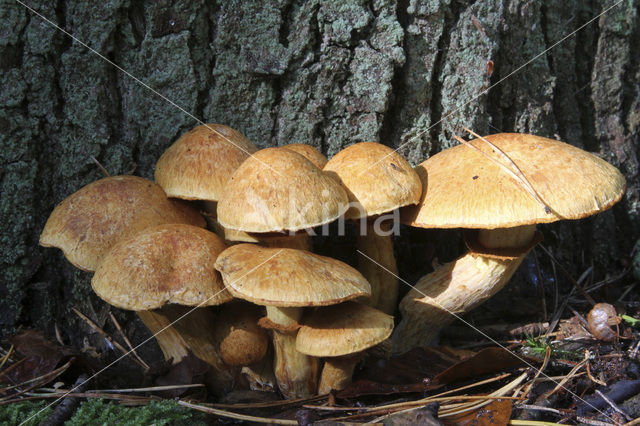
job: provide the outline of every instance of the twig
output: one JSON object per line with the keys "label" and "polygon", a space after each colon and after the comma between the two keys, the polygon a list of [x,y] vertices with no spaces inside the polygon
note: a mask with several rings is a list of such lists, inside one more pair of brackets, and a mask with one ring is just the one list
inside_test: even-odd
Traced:
{"label": "twig", "polygon": [[138,359],[143,366],[144,366],[145,370],[149,370],[150,368],[148,364],[140,357],[122,329],[119,323],[116,319],[112,312],[109,312],[110,318],[113,323],[123,339],[129,348],[131,353]]}
{"label": "twig", "polygon": [[272,424],[289,425],[298,425],[297,421],[292,420],[269,418],[259,417],[230,412],[201,405],[193,404],[182,400],[178,400],[177,403],[182,406],[222,417],[230,418],[252,422]]}
{"label": "twig", "polygon": [[508,422],[509,425],[524,426],[564,426],[564,424],[558,423],[546,422],[544,421],[526,420],[513,419]]}
{"label": "twig", "polygon": [[128,351],[121,345],[105,332],[96,324],[86,316],[79,311],[74,307],[72,307],[72,310],[93,329],[100,334],[110,343],[120,350],[123,354],[127,356],[143,368],[148,370],[149,366],[144,363],[142,363],[132,355],[130,351]]}
{"label": "twig", "polygon": [[[64,398],[60,403],[48,417],[40,426],[53,426],[60,425],[70,418],[77,408],[79,404],[78,398],[74,397]],[[81,374],[77,379],[74,384],[73,390],[82,392],[87,385],[86,381],[88,376],[85,374]]]}
{"label": "twig", "polygon": [[617,412],[623,416],[627,421],[631,421],[632,419],[628,414],[621,409],[608,397],[599,390],[596,390],[595,393],[596,393],[608,404]]}

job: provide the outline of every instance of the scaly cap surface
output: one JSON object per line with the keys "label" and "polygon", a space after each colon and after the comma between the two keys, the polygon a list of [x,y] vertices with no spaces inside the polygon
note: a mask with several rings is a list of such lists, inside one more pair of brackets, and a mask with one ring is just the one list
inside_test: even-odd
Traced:
{"label": "scaly cap surface", "polygon": [[[164,152],[156,164],[155,173],[155,180],[165,191],[169,197],[181,198],[191,200],[203,200],[216,201],[220,198],[227,181],[231,175],[249,155],[257,151],[257,147],[252,143],[241,133],[227,126],[219,124],[199,125],[183,135]],[[210,127],[220,133],[213,132]]]}
{"label": "scaly cap surface", "polygon": [[339,177],[349,194],[349,201],[360,206],[351,208],[344,216],[348,219],[356,219],[385,213],[400,207],[418,203],[422,192],[422,185],[418,176],[409,163],[399,154],[389,147],[375,142],[361,142],[347,147],[333,156],[325,166],[324,170],[335,173]]}
{"label": "scaly cap surface", "polygon": [[111,305],[127,310],[149,310],[159,308],[168,303],[194,306],[202,303],[206,306],[221,304],[232,299],[231,295],[226,291],[220,275],[213,266],[218,256],[225,248],[223,241],[216,235],[202,228],[181,224],[166,224],[144,230],[134,237],[121,241],[108,252],[98,266],[92,281],[92,286],[97,295]]}
{"label": "scaly cap surface", "polygon": [[94,271],[103,255],[123,237],[133,235],[146,228],[165,223],[185,223],[205,227],[205,220],[189,206],[169,200],[161,187],[151,181],[135,176],[114,176],[92,182],[66,198],[54,209],[46,223],[40,238],[40,245],[47,247],[56,247],[62,250],[67,258],[74,266],[87,271]]}
{"label": "scaly cap surface", "polygon": [[369,306],[355,302],[346,302],[340,304],[316,309],[309,317],[304,319],[302,327],[298,331],[296,342],[296,349],[300,352],[313,356],[322,357],[329,357],[345,355],[359,352],[371,347],[385,340],[391,335],[394,325],[393,317]]}
{"label": "scaly cap surface", "polygon": [[[490,229],[552,222],[563,219],[579,219],[606,210],[619,201],[625,191],[625,180],[621,173],[613,166],[595,155],[565,143],[533,135],[504,133],[491,135],[485,138],[503,151],[512,159],[542,199],[551,209],[550,213],[499,166],[472,148],[462,145],[447,149],[431,157],[416,168],[424,187],[423,196],[418,206],[405,208],[402,214],[403,223],[414,226],[430,228],[477,228]],[[489,145],[478,139],[469,142],[488,154],[498,158]]]}
{"label": "scaly cap surface", "polygon": [[319,226],[337,219],[347,208],[348,198],[344,189],[338,180],[319,169],[302,155],[286,149],[276,148],[268,148],[257,152],[243,163],[232,175],[218,204],[217,213],[219,223],[226,228],[255,233],[294,231]]}
{"label": "scaly cap surface", "polygon": [[238,244],[227,249],[221,253],[216,262],[216,269],[221,272],[224,282],[231,294],[259,305],[286,307],[323,306],[334,304],[361,296],[369,296],[371,291],[369,283],[357,270],[340,261],[301,250],[281,248],[266,248],[251,244]]}
{"label": "scaly cap surface", "polygon": [[319,168],[323,169],[327,162],[328,161],[326,157],[314,147],[310,145],[297,143],[295,144],[289,144],[280,147],[286,149],[299,153],[310,161]]}

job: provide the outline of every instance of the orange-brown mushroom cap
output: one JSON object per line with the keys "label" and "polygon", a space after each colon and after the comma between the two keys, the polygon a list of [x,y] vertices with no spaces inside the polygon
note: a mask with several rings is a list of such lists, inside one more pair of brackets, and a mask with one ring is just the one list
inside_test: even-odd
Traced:
{"label": "orange-brown mushroom cap", "polygon": [[257,151],[257,147],[252,143],[241,133],[227,126],[219,124],[207,124],[198,126],[183,135],[164,152],[156,164],[155,173],[155,180],[165,191],[169,197],[193,200],[201,200],[218,201],[229,178],[245,159]]}
{"label": "orange-brown mushroom cap", "polygon": [[269,345],[269,339],[266,330],[258,325],[258,321],[262,314],[263,308],[241,301],[235,303],[226,304],[218,316],[215,325],[215,335],[220,344],[220,354],[223,361],[229,366],[247,366],[261,360],[267,352]]}
{"label": "orange-brown mushroom cap", "polygon": [[[551,212],[545,212],[545,206],[536,200],[499,166],[472,148],[462,144],[442,151],[428,159],[416,168],[425,189],[419,206],[404,208],[402,215],[403,223],[414,226],[432,228],[474,228],[493,229],[552,222],[563,219],[579,219],[608,209],[622,197],[625,187],[624,177],[616,168],[595,155],[565,143],[533,135],[504,133],[485,136],[488,140],[508,155],[522,172]],[[490,146],[478,138],[469,142],[487,154],[495,156]]]}
{"label": "orange-brown mushroom cap", "polygon": [[166,224],[144,230],[134,237],[121,241],[106,254],[97,269],[91,283],[96,294],[111,305],[128,310],[149,310],[159,308],[168,303],[193,306],[200,305],[205,306],[216,305],[229,301],[232,297],[225,288],[219,273],[215,270],[214,265],[218,256],[225,248],[223,241],[216,235],[202,228],[181,224]]}
{"label": "orange-brown mushroom cap", "polygon": [[327,162],[328,161],[326,157],[314,147],[306,144],[295,143],[282,146],[281,148],[290,150],[298,153],[302,155],[310,161],[319,168],[323,169]]}
{"label": "orange-brown mushroom cap", "polygon": [[345,190],[337,179],[321,170],[303,156],[287,149],[275,148],[268,148],[257,152],[243,163],[232,175],[218,204],[217,213],[219,223],[226,228],[257,233],[296,231],[321,225],[337,219],[347,209],[348,198]]}
{"label": "orange-brown mushroom cap", "polygon": [[206,221],[191,207],[169,200],[161,187],[149,180],[134,176],[112,176],[90,183],[65,199],[53,210],[40,237],[40,245],[47,247],[56,247],[62,250],[67,258],[74,266],[87,271],[94,271],[100,260],[109,249],[123,237],[133,235],[148,227],[166,223],[184,223],[204,227]]}
{"label": "orange-brown mushroom cap", "polygon": [[347,302],[335,305],[316,309],[308,318],[304,319],[302,327],[299,329],[296,340],[296,349],[300,352],[313,356],[322,357],[330,357],[347,355],[359,352],[371,347],[385,340],[391,335],[394,325],[393,317],[369,306],[355,302]]}
{"label": "orange-brown mushroom cap", "polygon": [[231,294],[259,305],[287,307],[321,306],[334,304],[361,296],[370,296],[370,285],[358,271],[342,262],[328,257],[317,255],[307,251],[282,248],[266,248],[251,244],[239,244],[229,248],[220,254],[216,262],[216,269],[221,272],[224,282]]}
{"label": "orange-brown mushroom cap", "polygon": [[399,154],[389,147],[375,142],[361,142],[347,147],[333,156],[325,166],[324,170],[335,174],[339,177],[349,194],[349,201],[354,204],[344,216],[348,219],[356,219],[380,214],[391,211],[397,208],[418,203],[422,192],[422,184],[417,174],[408,162]]}

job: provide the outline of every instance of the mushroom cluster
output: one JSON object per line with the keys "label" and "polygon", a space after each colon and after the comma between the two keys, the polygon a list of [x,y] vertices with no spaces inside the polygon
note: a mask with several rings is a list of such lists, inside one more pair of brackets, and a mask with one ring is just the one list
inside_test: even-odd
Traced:
{"label": "mushroom cluster", "polygon": [[[244,135],[224,125],[208,124],[190,130],[166,150],[157,163],[154,182],[131,176],[108,177],[90,184],[71,195],[54,209],[41,235],[40,244],[60,248],[71,264],[94,274],[91,284],[96,294],[115,307],[135,311],[155,337],[166,359],[176,363],[190,353],[209,363],[208,383],[217,396],[237,387],[278,389],[285,398],[299,398],[345,388],[365,350],[390,338],[397,353],[429,343],[451,313],[460,314],[477,306],[504,286],[529,250],[542,239],[534,224],[583,217],[608,208],[622,197],[625,181],[616,169],[597,157],[563,143],[529,135],[509,134],[492,135],[440,152],[415,168],[391,148],[374,142],[355,143],[328,160],[314,148],[300,143],[259,150]],[[390,231],[400,219],[410,226],[464,229],[470,253],[422,278],[398,305],[398,278]],[[340,219],[360,222],[356,245],[364,255],[357,269],[335,259],[313,253],[308,231]],[[400,306],[401,320],[395,331],[393,315]],[[486,158],[510,158],[505,166]],[[527,191],[515,176],[522,176],[531,187]]]}

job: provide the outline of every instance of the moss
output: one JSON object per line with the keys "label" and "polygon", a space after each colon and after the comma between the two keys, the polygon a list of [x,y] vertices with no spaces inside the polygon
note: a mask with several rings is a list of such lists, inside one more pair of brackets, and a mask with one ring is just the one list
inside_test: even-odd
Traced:
{"label": "moss", "polygon": [[148,405],[140,407],[129,407],[110,402],[106,402],[101,399],[91,399],[82,403],[69,421],[65,422],[65,426],[92,426],[116,424],[126,426],[133,426],[145,424],[153,424],[158,426],[169,425],[206,425],[206,414],[180,406],[173,401],[166,400],[160,401],[153,401]]}
{"label": "moss", "polygon": [[16,425],[24,423],[25,426],[35,426],[42,423],[50,414],[54,410],[50,407],[45,408],[49,402],[45,401],[40,401],[36,402],[30,401],[24,401],[0,406],[0,424],[7,425]]}
{"label": "moss", "polygon": [[[126,426],[133,426],[151,424],[159,426],[179,425],[194,425],[198,426],[208,424],[206,414],[180,406],[175,402],[169,400],[153,401],[147,405],[138,407],[131,407],[118,404],[114,402],[108,402],[101,399],[90,399],[81,403],[70,419],[63,424],[67,426],[92,426],[116,424]],[[0,406],[0,424],[7,425],[17,425],[29,419],[24,426],[34,426],[43,422],[53,411],[54,407],[47,407],[50,401],[26,401]]]}

